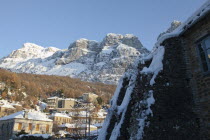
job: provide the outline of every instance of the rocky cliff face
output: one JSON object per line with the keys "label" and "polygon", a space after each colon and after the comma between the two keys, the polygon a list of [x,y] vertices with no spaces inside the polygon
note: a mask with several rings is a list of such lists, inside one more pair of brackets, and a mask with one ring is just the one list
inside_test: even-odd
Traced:
{"label": "rocky cliff face", "polygon": [[65,76],[69,76],[75,78],[79,78],[86,81],[101,82],[111,84],[116,84],[125,71],[134,61],[137,57],[146,55],[149,51],[145,48],[144,48],[139,40],[136,36],[130,34],[124,35],[110,33],[106,35],[102,42],[98,42],[85,39],[80,39],[72,43],[66,50],[62,50],[52,47],[48,48],[44,48],[40,46],[30,43],[25,43],[22,48],[14,51],[8,56],[0,60],[0,67],[8,69],[15,72],[22,72],[38,74],[56,75]]}

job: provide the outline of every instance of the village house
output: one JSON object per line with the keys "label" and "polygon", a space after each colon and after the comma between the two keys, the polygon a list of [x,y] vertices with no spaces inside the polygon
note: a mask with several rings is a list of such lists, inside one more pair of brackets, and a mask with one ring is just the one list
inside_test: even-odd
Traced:
{"label": "village house", "polygon": [[6,116],[19,111],[22,110],[22,106],[20,104],[16,103],[10,103],[6,100],[0,100],[0,117]]}
{"label": "village house", "polygon": [[47,99],[48,108],[53,111],[57,111],[60,112],[65,111],[69,111],[67,112],[71,111],[71,110],[74,106],[78,104],[78,101],[76,99],[72,98],[61,98],[54,96],[56,97],[52,97],[48,98]]}
{"label": "village house", "polygon": [[26,133],[31,134],[50,134],[52,133],[52,129],[53,121],[50,119],[43,113],[36,111],[32,110],[30,111],[23,111],[17,112],[8,116],[7,116],[0,118],[0,139],[3,140],[7,140],[13,138],[19,132],[24,130]]}
{"label": "village house", "polygon": [[11,105],[9,104],[3,104],[5,105],[0,105],[0,117],[11,114],[15,112],[15,108]]}
{"label": "village house", "polygon": [[98,96],[99,95],[97,95],[93,93],[84,93],[82,96],[83,101],[86,102],[91,102],[95,101]]}
{"label": "village house", "polygon": [[53,122],[57,124],[58,125],[60,125],[66,123],[70,123],[72,119],[72,118],[67,115],[68,114],[58,113],[54,113],[48,117],[53,120]]}
{"label": "village house", "polygon": [[72,107],[73,108],[75,106],[76,102],[76,100],[72,98],[64,98],[66,99],[62,99],[58,100],[58,104],[57,109],[59,111],[70,111]]}
{"label": "village house", "polygon": [[63,99],[58,97],[55,97],[57,96],[53,97],[47,98],[47,104],[49,108],[57,108],[58,104],[58,100]]}

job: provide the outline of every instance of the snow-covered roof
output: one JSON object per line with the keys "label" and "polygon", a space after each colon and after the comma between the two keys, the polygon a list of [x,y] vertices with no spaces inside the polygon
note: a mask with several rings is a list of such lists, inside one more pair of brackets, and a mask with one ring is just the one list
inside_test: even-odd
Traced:
{"label": "snow-covered roof", "polygon": [[37,110],[41,110],[42,111],[47,108],[47,103],[46,103],[39,101],[38,102]]}
{"label": "snow-covered roof", "polygon": [[5,104],[1,106],[0,107],[1,107],[13,109],[16,109],[10,104]]}
{"label": "snow-covered roof", "polygon": [[97,127],[93,125],[83,124],[78,126],[80,127],[78,128],[89,128],[90,125],[90,128],[94,128],[97,129]]}
{"label": "snow-covered roof", "polygon": [[62,135],[60,136],[65,136],[67,134],[71,134],[69,132],[62,130],[58,130],[60,131],[56,134]]}
{"label": "snow-covered roof", "polygon": [[59,117],[72,118],[68,116],[68,115],[61,113],[55,113],[50,116],[55,117]]}
{"label": "snow-covered roof", "polygon": [[90,113],[85,111],[78,111],[80,112],[76,112],[76,113],[72,115],[76,115],[78,117],[86,117],[87,116],[88,118]]}
{"label": "snow-covered roof", "polygon": [[103,123],[95,123],[97,124],[92,124],[97,127],[102,127],[103,125]]}
{"label": "snow-covered roof", "polygon": [[165,34],[161,37],[160,38],[158,41],[160,45],[164,40],[174,37],[176,37],[182,34],[196,23],[203,17],[207,14],[209,13],[210,9],[210,0],[206,0],[208,1],[206,2],[193,14],[183,23],[176,29],[173,32]]}
{"label": "snow-covered roof", "polygon": [[72,124],[66,123],[64,124],[58,126],[58,127],[71,128],[75,128],[76,124]]}
{"label": "snow-covered roof", "polygon": [[93,95],[97,95],[97,94],[89,92],[90,93],[83,93],[83,95],[89,95],[89,94]]}
{"label": "snow-covered roof", "polygon": [[98,117],[101,118],[107,118],[105,117],[106,113],[102,112],[97,112]]}
{"label": "snow-covered roof", "polygon": [[0,104],[7,104],[10,103],[6,100],[0,100]]}
{"label": "snow-covered roof", "polygon": [[13,102],[11,103],[6,100],[0,100],[0,107],[8,108],[15,109],[14,106],[22,106],[17,102]]}
{"label": "snow-covered roof", "polygon": [[61,100],[68,100],[77,101],[73,98],[66,98],[64,99]]}
{"label": "snow-covered roof", "polygon": [[25,136],[32,136],[37,137],[48,138],[52,135],[48,134],[23,134],[19,136],[21,138]]}
{"label": "snow-covered roof", "polygon": [[53,97],[46,98],[49,99],[58,99],[60,97],[55,96]]}
{"label": "snow-covered roof", "polygon": [[34,120],[45,121],[52,121],[52,120],[48,118],[46,114],[43,113],[38,111],[30,110],[28,113],[27,111],[28,115],[25,115],[26,111],[20,111],[10,115],[2,117],[1,119],[0,117],[0,120],[6,120],[19,118],[22,119],[26,117],[24,116],[28,117],[26,119]]}
{"label": "snow-covered roof", "polygon": [[12,106],[23,106],[18,103],[11,103]]}
{"label": "snow-covered roof", "polygon": [[[58,126],[60,127],[73,128],[89,128],[89,125],[87,124],[71,124],[68,123],[64,124]],[[97,127],[93,125],[90,125],[90,128],[94,128],[97,129]]]}

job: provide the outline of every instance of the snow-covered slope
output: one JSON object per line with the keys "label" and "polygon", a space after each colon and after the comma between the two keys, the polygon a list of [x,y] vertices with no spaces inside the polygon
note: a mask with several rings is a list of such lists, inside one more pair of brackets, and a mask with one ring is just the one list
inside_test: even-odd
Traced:
{"label": "snow-covered slope", "polygon": [[65,76],[69,76],[75,78],[79,78],[86,81],[101,82],[111,84],[116,84],[125,71],[128,67],[138,56],[142,56],[150,52],[145,48],[143,47],[141,43],[136,36],[130,34],[124,35],[110,33],[105,36],[102,42],[91,41],[86,39],[80,39],[74,42],[70,45],[68,49],[62,50],[52,47],[46,48],[30,43],[25,43],[22,48],[14,51],[8,56],[0,60],[0,67],[3,68],[9,69],[14,72],[21,72],[39,74],[56,75]]}

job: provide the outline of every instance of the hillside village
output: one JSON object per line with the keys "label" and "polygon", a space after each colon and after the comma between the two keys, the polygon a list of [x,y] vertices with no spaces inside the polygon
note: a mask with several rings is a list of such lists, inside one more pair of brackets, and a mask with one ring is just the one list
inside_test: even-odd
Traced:
{"label": "hillside village", "polygon": [[6,100],[0,100],[0,127],[1,125],[0,138],[2,140],[6,140],[10,138],[16,138],[22,134],[26,134],[30,135],[37,134],[46,134],[42,136],[47,136],[56,138],[67,137],[74,138],[78,138],[93,137],[98,135],[105,119],[107,114],[108,105],[102,103],[101,98],[97,95],[93,93],[84,93],[83,95],[77,98],[69,98],[53,96],[46,99],[46,103],[39,101],[37,105],[36,104],[36,109],[25,109],[18,103],[13,102],[9,102]]}

